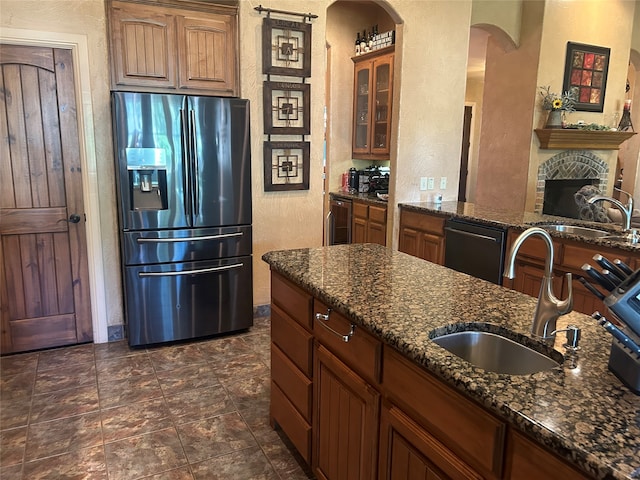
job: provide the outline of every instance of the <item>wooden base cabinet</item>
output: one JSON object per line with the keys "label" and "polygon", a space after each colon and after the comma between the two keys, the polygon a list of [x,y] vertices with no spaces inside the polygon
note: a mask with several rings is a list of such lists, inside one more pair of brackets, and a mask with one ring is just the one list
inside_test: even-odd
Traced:
{"label": "wooden base cabinet", "polygon": [[379,480],[444,480],[449,478],[456,479],[479,479],[483,478],[462,462],[443,445],[395,405],[385,405],[381,411]]}
{"label": "wooden base cabinet", "polygon": [[276,273],[272,272],[271,343],[271,392],[270,419],[272,426],[281,428],[320,480],[368,480],[521,479],[554,478],[581,479],[586,477],[564,460],[513,429],[479,404],[468,398],[366,331]]}
{"label": "wooden base cabinet", "polygon": [[376,243],[382,245],[386,245],[386,230],[387,224],[386,220],[387,210],[385,206],[374,205],[362,202],[354,201],[352,209],[352,243]]}
{"label": "wooden base cabinet", "polygon": [[566,480],[585,480],[589,478],[549,452],[521,434],[510,429],[507,440],[507,447],[505,479],[516,480],[547,479],[555,478]]}
{"label": "wooden base cabinet", "polygon": [[401,209],[400,224],[399,243],[398,250],[440,265],[444,264],[445,243],[444,228],[446,217]]}
{"label": "wooden base cabinet", "polygon": [[112,68],[112,90],[176,93],[180,92],[224,96],[237,96],[239,91],[238,82],[237,7],[186,2],[181,5],[191,5],[198,10],[177,8],[166,2],[153,5],[114,0],[109,3],[111,64]]}
{"label": "wooden base cabinet", "polygon": [[377,429],[379,417],[379,393],[323,346],[317,344],[315,352],[315,369],[314,373],[316,410],[314,419],[315,451],[313,457],[313,471],[319,479],[334,480],[372,480],[376,478],[377,449]]}
{"label": "wooden base cabinet", "polygon": [[313,338],[311,330],[312,297],[277,274],[273,274],[271,284],[272,299],[271,312],[271,387],[270,420],[272,426],[281,428],[307,463],[311,464],[312,444],[312,400],[313,374],[312,370]]}

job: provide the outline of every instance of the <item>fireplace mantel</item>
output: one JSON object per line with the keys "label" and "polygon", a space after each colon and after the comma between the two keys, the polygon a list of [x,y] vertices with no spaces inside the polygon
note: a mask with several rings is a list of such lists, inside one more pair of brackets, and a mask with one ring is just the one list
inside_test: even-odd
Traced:
{"label": "fireplace mantel", "polygon": [[556,128],[558,129],[536,129],[534,130],[539,140],[541,149],[571,149],[594,150],[616,150],[620,148],[621,143],[635,135],[635,132],[605,131],[597,131],[585,130]]}

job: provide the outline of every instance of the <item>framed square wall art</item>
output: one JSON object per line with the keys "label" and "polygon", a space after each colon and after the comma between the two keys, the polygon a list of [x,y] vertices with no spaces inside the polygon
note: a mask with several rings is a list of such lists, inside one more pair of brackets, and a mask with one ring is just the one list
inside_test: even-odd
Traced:
{"label": "framed square wall art", "polygon": [[576,99],[575,110],[580,111],[602,112],[603,110],[610,52],[610,48],[568,42],[567,47],[563,88],[563,92],[571,92]]}
{"label": "framed square wall art", "polygon": [[311,77],[311,24],[277,19],[265,18],[263,22],[262,43],[263,73],[290,76]]}
{"label": "framed square wall art", "polygon": [[264,156],[264,191],[309,190],[310,142],[274,142],[266,141],[263,146]]}
{"label": "framed square wall art", "polygon": [[264,116],[264,134],[305,135],[310,134],[310,85],[301,83],[264,82],[263,100]]}

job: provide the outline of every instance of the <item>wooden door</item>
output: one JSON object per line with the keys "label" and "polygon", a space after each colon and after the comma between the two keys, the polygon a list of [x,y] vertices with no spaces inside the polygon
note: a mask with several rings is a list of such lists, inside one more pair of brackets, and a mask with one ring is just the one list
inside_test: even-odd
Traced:
{"label": "wooden door", "polygon": [[472,106],[465,106],[464,112],[463,131],[461,154],[460,171],[458,193],[458,201],[462,202],[466,202],[466,188],[468,172],[468,166],[470,147],[471,120],[472,116]]}
{"label": "wooden door", "polygon": [[0,45],[0,88],[2,92],[0,110],[0,176],[2,183],[0,190],[0,251],[1,341],[2,353],[8,353],[92,341],[92,333],[86,240],[76,102],[73,74],[72,54],[70,50],[20,46]]}
{"label": "wooden door", "polygon": [[315,354],[314,391],[316,409],[314,413],[314,428],[315,442],[313,460],[314,472],[319,479],[330,480],[373,480],[376,476],[377,446],[377,428],[379,417],[379,394],[360,377],[322,346],[318,346]]}

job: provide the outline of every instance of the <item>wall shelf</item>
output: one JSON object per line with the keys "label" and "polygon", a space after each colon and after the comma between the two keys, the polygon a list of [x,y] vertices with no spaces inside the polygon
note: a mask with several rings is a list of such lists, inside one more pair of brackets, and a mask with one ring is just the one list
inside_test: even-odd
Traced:
{"label": "wall shelf", "polygon": [[595,131],[585,130],[556,128],[558,129],[536,129],[534,130],[539,140],[541,149],[574,149],[597,150],[617,150],[623,142],[635,135],[635,132],[603,131]]}

